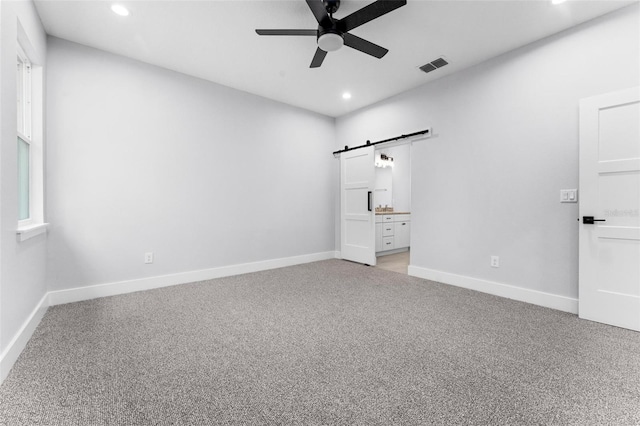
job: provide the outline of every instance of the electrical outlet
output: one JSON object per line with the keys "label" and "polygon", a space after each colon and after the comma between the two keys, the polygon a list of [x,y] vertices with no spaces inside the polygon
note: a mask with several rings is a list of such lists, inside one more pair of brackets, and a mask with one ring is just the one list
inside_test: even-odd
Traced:
{"label": "electrical outlet", "polygon": [[153,252],[146,252],[144,256],[144,262],[145,264],[149,264],[153,263],[153,260],[154,256]]}
{"label": "electrical outlet", "polygon": [[491,261],[490,263],[491,267],[498,268],[499,268],[499,256],[491,256]]}

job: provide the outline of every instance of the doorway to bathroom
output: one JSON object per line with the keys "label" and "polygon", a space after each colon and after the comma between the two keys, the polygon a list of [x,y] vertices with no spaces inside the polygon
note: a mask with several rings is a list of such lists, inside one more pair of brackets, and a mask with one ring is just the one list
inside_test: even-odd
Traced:
{"label": "doorway to bathroom", "polygon": [[400,273],[407,274],[407,269],[410,262],[411,208],[411,143],[401,143],[391,146],[386,146],[375,150],[375,180],[374,197],[375,215],[376,267]]}

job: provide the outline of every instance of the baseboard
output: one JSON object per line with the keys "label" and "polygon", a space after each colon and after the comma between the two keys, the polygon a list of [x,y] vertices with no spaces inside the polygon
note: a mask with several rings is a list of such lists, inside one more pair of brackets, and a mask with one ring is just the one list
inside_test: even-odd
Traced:
{"label": "baseboard", "polygon": [[449,273],[410,265],[408,268],[408,275],[442,283],[456,286],[478,291],[498,296],[575,314],[578,314],[578,300],[573,298],[553,294],[495,282],[464,276]]}
{"label": "baseboard", "polygon": [[18,332],[11,341],[5,350],[0,356],[0,384],[5,380],[14,364],[25,347],[47,310],[48,306],[48,294],[45,294],[24,323]]}
{"label": "baseboard", "polygon": [[49,292],[49,305],[51,306],[135,292],[194,282],[266,270],[336,258],[336,252],[329,251],[304,255],[221,267],[160,276],[116,282]]}

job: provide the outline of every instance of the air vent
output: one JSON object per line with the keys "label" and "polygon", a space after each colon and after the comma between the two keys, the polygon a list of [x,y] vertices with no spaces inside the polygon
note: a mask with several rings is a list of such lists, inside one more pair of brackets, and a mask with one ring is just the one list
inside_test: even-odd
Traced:
{"label": "air vent", "polygon": [[423,72],[428,73],[435,70],[448,64],[448,62],[442,57],[435,60],[420,67],[420,68]]}
{"label": "air vent", "polygon": [[442,67],[448,64],[448,62],[443,58],[439,58],[431,62],[431,65],[436,66],[434,67],[438,68]]}
{"label": "air vent", "polygon": [[430,72],[438,68],[435,67],[435,66],[430,63],[429,63],[420,67],[420,69],[426,73]]}

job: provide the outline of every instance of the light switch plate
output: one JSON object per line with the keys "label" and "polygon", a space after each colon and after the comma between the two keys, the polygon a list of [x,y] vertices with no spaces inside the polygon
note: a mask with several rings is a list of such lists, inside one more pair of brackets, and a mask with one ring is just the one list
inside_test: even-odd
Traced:
{"label": "light switch plate", "polygon": [[560,202],[563,203],[576,203],[578,202],[578,198],[577,189],[562,189],[560,192]]}

